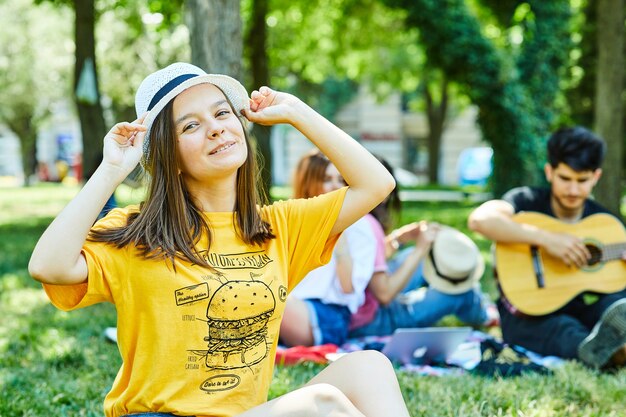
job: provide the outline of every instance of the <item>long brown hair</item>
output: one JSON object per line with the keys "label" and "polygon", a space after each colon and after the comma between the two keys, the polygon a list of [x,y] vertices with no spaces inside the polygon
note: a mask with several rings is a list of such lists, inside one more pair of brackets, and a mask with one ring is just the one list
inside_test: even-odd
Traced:
{"label": "long brown hair", "polygon": [[[149,187],[145,201],[141,203],[139,213],[130,213],[126,225],[114,228],[91,231],[89,239],[94,241],[111,242],[119,248],[134,244],[147,259],[166,258],[173,262],[176,257],[182,258],[205,267],[211,267],[199,253],[203,250],[209,250],[213,242],[210,224],[195,203],[185,183],[179,174],[178,142],[176,136],[173,118],[173,100],[159,114],[152,125],[149,149],[150,158],[145,166],[149,179]],[[269,224],[261,218],[258,207],[263,204],[267,204],[267,197],[259,190],[257,153],[252,150],[244,119],[239,117],[244,129],[244,134],[248,155],[244,163],[238,170],[236,184],[236,197],[233,215],[236,233],[241,240],[248,244],[260,245],[275,237]],[[207,248],[200,248],[196,246],[200,239],[205,233],[208,240]]]}
{"label": "long brown hair", "polygon": [[295,170],[293,180],[294,198],[311,198],[323,194],[323,184],[327,168],[331,162],[319,149],[313,149],[304,155],[299,161]]}

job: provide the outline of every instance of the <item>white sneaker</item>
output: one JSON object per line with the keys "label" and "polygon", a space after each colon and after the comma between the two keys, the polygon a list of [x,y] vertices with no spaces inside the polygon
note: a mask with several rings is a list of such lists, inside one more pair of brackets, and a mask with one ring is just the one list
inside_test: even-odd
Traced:
{"label": "white sneaker", "polygon": [[117,328],[115,327],[107,327],[104,331],[103,333],[105,338],[109,341],[113,343],[117,343]]}

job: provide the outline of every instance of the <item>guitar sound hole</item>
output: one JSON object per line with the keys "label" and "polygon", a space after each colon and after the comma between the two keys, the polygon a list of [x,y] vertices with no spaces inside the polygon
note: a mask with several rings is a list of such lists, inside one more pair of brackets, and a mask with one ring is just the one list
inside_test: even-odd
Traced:
{"label": "guitar sound hole", "polygon": [[591,257],[588,262],[588,265],[592,266],[600,262],[601,262],[602,256],[602,250],[598,247],[594,245],[590,244],[586,244],[586,246],[589,251],[591,255]]}

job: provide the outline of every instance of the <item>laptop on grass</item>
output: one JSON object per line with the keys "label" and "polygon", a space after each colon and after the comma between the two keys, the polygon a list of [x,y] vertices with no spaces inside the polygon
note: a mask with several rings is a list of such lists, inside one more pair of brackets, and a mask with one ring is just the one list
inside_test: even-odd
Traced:
{"label": "laptop on grass", "polygon": [[430,327],[426,328],[400,328],[396,330],[389,341],[384,346],[382,351],[390,360],[404,364],[418,364],[445,363],[447,357],[456,350],[459,345],[467,340],[472,330],[472,327]]}

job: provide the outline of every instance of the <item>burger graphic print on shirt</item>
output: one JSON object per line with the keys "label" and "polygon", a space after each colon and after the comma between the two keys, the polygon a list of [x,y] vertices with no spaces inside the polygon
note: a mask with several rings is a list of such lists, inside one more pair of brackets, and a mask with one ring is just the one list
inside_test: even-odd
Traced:
{"label": "burger graphic print on shirt", "polygon": [[210,272],[203,268],[199,273],[200,283],[176,289],[176,304],[181,309],[183,322],[190,332],[192,347],[187,347],[185,358],[185,371],[197,373],[200,390],[213,393],[235,389],[246,381],[255,381],[262,371],[268,369],[269,354],[277,336],[280,314],[284,308],[287,292],[285,284],[278,276],[275,263],[264,250],[254,252],[234,253],[214,253],[204,254],[205,259],[214,268]]}
{"label": "burger graphic print on shirt", "polygon": [[269,288],[265,283],[258,281],[230,281],[218,288],[210,300],[207,311],[208,336],[204,338],[208,343],[208,351],[206,357],[206,366],[215,369],[232,369],[246,367],[256,364],[266,356],[268,351],[268,346],[266,341],[268,320],[273,315],[276,304],[274,296]]}

